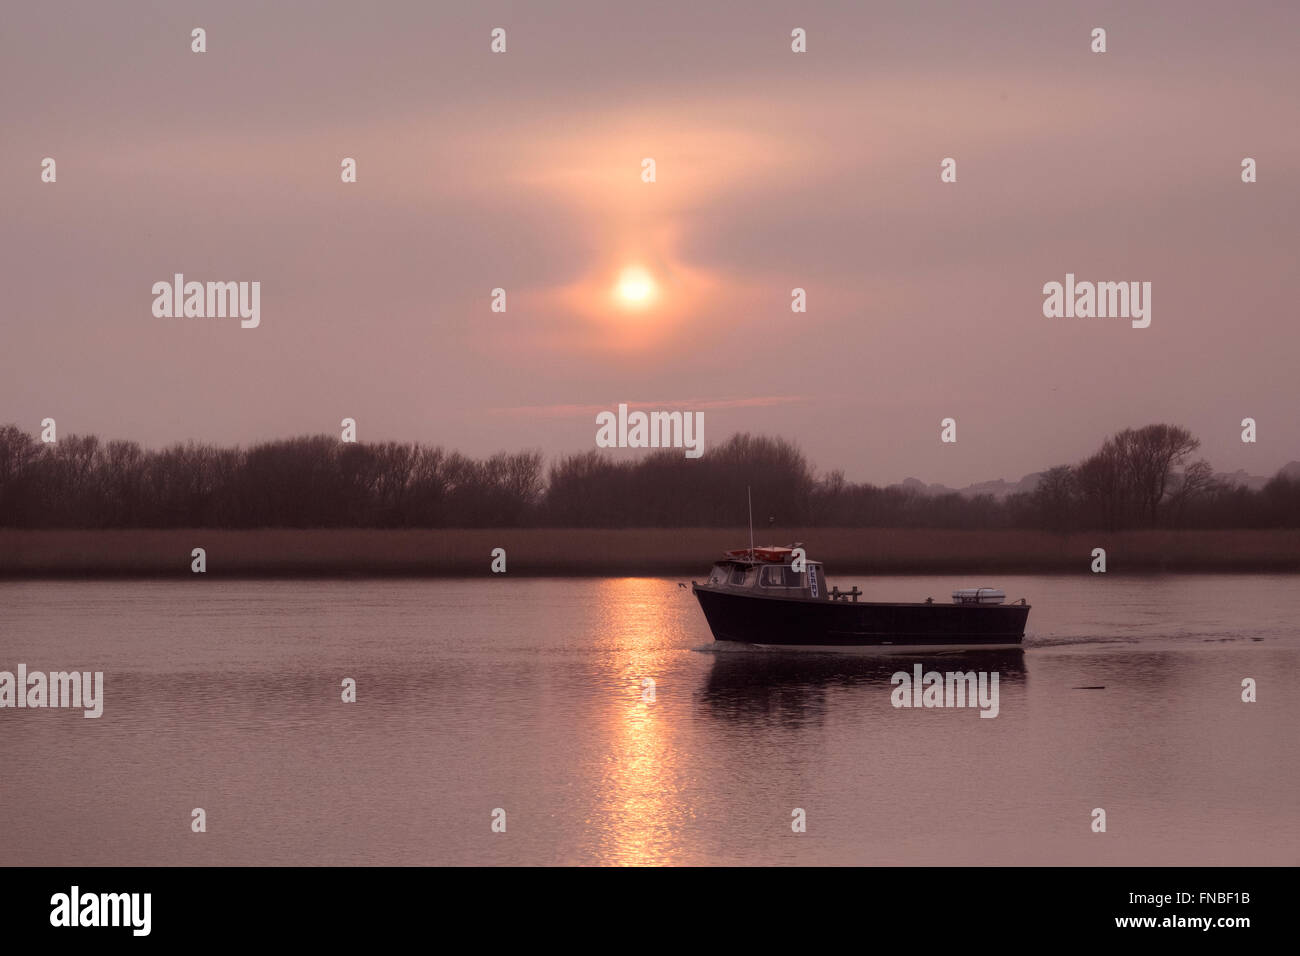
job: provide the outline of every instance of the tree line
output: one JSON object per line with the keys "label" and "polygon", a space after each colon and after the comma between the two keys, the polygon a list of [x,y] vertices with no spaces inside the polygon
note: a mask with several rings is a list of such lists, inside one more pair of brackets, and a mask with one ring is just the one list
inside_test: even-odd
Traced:
{"label": "tree line", "polygon": [[912,488],[851,483],[838,470],[819,476],[796,446],[783,438],[738,434],[693,460],[667,449],[625,461],[596,450],[564,456],[547,466],[541,451],[502,453],[479,459],[421,444],[343,442],[316,435],[229,449],[192,443],[151,451],[131,442],[76,435],[45,444],[14,426],[0,427],[0,526],[25,528],[314,527],[738,527],[748,521],[746,487],[752,490],[755,526],[915,527],[964,529],[1019,528],[1059,531],[1153,527],[1194,528],[1300,527],[1300,481],[1279,473],[1259,492],[1219,482],[1206,461],[1190,459],[1200,444],[1185,428],[1160,424],[1118,432],[1081,463],[1050,468],[1033,491],[997,499],[990,495],[928,494]]}

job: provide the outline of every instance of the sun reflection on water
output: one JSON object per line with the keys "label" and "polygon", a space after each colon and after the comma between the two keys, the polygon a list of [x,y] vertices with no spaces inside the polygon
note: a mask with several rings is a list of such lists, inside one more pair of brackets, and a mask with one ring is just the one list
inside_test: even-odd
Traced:
{"label": "sun reflection on water", "polygon": [[[607,662],[620,688],[602,732],[608,747],[603,775],[596,792],[592,823],[597,826],[601,862],[626,865],[667,864],[682,856],[683,826],[694,816],[689,800],[682,799],[681,731],[673,715],[686,716],[686,710],[666,707],[662,680],[668,655],[682,652],[672,645],[678,618],[669,610],[667,592],[672,585],[660,579],[619,578],[601,582],[599,600],[608,613],[603,629]],[[647,700],[652,691],[645,679],[656,680],[653,700]]]}

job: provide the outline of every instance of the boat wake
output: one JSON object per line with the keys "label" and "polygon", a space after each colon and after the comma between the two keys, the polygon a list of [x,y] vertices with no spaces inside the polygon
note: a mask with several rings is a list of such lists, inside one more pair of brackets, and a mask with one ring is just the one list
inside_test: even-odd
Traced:
{"label": "boat wake", "polygon": [[1026,635],[1023,645],[1026,649],[1100,645],[1115,645],[1132,646],[1141,645],[1204,644],[1208,643],[1223,644],[1261,642],[1267,639],[1255,633],[1227,633],[1217,631],[1196,633],[1149,633],[1125,635],[1076,635],[1062,636],[1040,635]]}
{"label": "boat wake", "polygon": [[767,656],[790,655],[808,656],[819,655],[870,657],[925,656],[1017,652],[1022,649],[1018,646],[959,645],[763,645],[732,641],[720,641],[710,644],[689,648],[693,652],[725,656]]}
{"label": "boat wake", "polygon": [[[1022,647],[1026,651],[1031,650],[1091,646],[1100,648],[1109,645],[1122,647],[1147,646],[1181,646],[1211,644],[1257,643],[1268,639],[1253,633],[1203,632],[1129,635],[1026,635]],[[982,648],[952,646],[930,647],[912,645],[876,646],[761,645],[734,641],[717,641],[689,648],[692,652],[717,655],[822,654],[892,656],[943,653],[977,652]]]}

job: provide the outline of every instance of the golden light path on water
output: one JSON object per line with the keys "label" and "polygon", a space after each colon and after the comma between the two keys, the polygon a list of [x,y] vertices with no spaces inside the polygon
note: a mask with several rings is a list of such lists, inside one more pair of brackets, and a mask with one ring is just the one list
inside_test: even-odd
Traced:
{"label": "golden light path on water", "polygon": [[694,814],[680,792],[683,773],[678,745],[679,732],[672,713],[664,708],[659,686],[653,702],[644,699],[647,689],[643,680],[664,674],[667,655],[686,653],[673,638],[676,621],[665,609],[663,580],[622,578],[601,582],[599,604],[609,610],[602,627],[608,642],[609,666],[615,669],[624,692],[618,695],[603,732],[608,749],[591,822],[598,828],[597,840],[602,863],[632,865],[671,863],[683,856],[683,830]]}

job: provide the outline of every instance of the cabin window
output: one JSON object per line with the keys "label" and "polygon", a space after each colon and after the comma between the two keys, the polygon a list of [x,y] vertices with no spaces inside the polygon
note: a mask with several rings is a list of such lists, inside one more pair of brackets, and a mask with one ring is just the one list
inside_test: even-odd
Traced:
{"label": "cabin window", "polygon": [[719,586],[726,583],[728,576],[728,568],[722,565],[714,565],[707,584],[714,586]]}
{"label": "cabin window", "polygon": [[771,565],[763,567],[761,583],[763,587],[772,588],[796,588],[801,589],[806,586],[803,572],[796,572],[790,565]]}
{"label": "cabin window", "polygon": [[747,567],[737,566],[733,570],[730,582],[732,586],[741,587],[752,587],[757,579],[758,575],[759,569],[755,567],[745,568]]}

